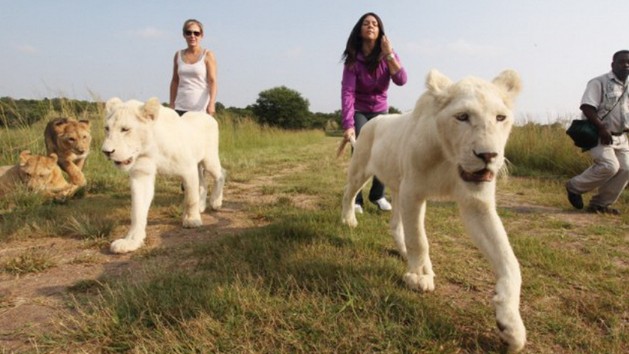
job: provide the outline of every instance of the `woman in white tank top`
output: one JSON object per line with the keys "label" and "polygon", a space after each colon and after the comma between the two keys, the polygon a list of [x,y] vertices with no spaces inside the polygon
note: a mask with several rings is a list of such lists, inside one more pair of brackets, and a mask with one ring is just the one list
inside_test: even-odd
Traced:
{"label": "woman in white tank top", "polygon": [[217,90],[216,75],[216,63],[214,54],[210,51],[201,47],[200,42],[203,37],[203,26],[198,20],[190,19],[184,22],[183,33],[188,48],[176,52],[174,58],[173,74],[170,86],[170,97],[169,106],[174,109],[181,115],[188,111],[198,111],[205,112],[211,115],[215,113],[216,94]]}

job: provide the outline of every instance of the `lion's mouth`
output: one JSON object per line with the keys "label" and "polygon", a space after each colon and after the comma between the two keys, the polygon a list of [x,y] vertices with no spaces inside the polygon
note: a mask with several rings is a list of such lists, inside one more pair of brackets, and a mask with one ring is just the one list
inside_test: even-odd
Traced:
{"label": "lion's mouth", "polygon": [[466,182],[474,182],[478,183],[483,182],[491,182],[494,177],[494,173],[490,170],[486,168],[473,172],[468,172],[464,170],[459,165],[459,174],[462,179]]}
{"label": "lion's mouth", "polygon": [[120,161],[113,161],[116,166],[125,166],[129,165],[133,162],[133,158],[132,157],[126,160]]}

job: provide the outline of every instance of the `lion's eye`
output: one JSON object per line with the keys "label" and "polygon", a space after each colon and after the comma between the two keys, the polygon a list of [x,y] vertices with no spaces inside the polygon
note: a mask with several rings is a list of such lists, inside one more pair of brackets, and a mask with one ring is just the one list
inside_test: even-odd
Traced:
{"label": "lion's eye", "polygon": [[496,118],[497,121],[500,122],[504,121],[506,119],[506,115],[497,115]]}
{"label": "lion's eye", "polygon": [[455,117],[458,121],[468,121],[469,119],[469,115],[466,113],[458,113],[460,114],[456,114]]}
{"label": "lion's eye", "polygon": [[125,133],[130,131],[130,128],[123,127],[125,128],[121,128],[121,132]]}

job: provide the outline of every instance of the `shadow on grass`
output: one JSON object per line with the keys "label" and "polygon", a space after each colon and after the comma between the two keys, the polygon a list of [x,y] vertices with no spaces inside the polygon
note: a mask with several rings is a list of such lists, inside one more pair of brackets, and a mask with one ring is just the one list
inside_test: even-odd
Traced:
{"label": "shadow on grass", "polygon": [[[103,329],[80,334],[101,341],[106,337],[119,348],[133,348],[138,336],[160,337],[162,331],[186,333],[187,323],[199,321],[216,322],[232,330],[212,333],[225,351],[235,350],[244,342],[252,341],[262,353],[288,347],[290,352],[301,352],[308,348],[316,348],[320,351],[365,352],[381,351],[412,352],[448,352],[462,350],[466,352],[500,352],[497,336],[491,336],[479,328],[462,329],[455,316],[463,309],[453,310],[447,300],[434,293],[424,294],[408,290],[401,280],[403,263],[396,254],[388,256],[381,243],[361,238],[365,235],[340,236],[349,232],[339,223],[336,211],[307,214],[287,213],[267,226],[226,231],[232,226],[218,215],[218,222],[202,227],[220,235],[236,233],[229,237],[211,237],[190,247],[181,247],[164,252],[147,253],[142,256],[142,272],[131,272],[121,278],[119,271],[106,272],[93,286],[107,288],[100,301],[94,299],[90,284],[81,284],[77,295],[95,314],[82,327],[92,329],[96,326]],[[192,347],[203,348],[205,339],[193,337],[186,339]],[[263,336],[262,340],[252,340],[257,336]],[[114,315],[102,316],[103,311]]]}

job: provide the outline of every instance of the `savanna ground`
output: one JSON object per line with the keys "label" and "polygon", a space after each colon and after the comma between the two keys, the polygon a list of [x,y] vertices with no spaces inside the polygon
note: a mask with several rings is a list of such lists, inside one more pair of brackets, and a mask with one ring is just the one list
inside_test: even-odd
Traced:
{"label": "savanna ground", "polygon": [[[98,153],[99,139],[96,135],[86,173],[90,183],[83,194],[62,204],[34,201],[19,195],[14,203],[4,203],[1,216],[0,279],[0,344],[3,352],[99,353],[104,352],[154,353],[225,352],[250,353],[498,353],[504,351],[496,335],[492,303],[494,279],[489,266],[464,233],[454,203],[436,200],[428,204],[427,229],[436,276],[436,290],[430,294],[408,290],[401,279],[405,269],[388,234],[388,215],[369,205],[353,231],[340,223],[340,202],[348,157],[334,158],[338,140],[318,132],[278,133],[265,130],[244,138],[239,127],[222,125],[223,164],[230,171],[222,210],[203,214],[204,227],[184,230],[180,225],[182,195],[177,180],[158,177],[156,194],[149,217],[146,246],[133,254],[115,255],[108,251],[109,242],[124,235],[129,223],[130,199],[125,175],[116,172]],[[622,353],[628,351],[629,297],[626,290],[629,256],[629,199],[626,191],[617,206],[625,213],[620,218],[574,211],[565,200],[564,178],[512,177],[499,179],[498,208],[523,271],[521,310],[528,333],[527,353]]]}

